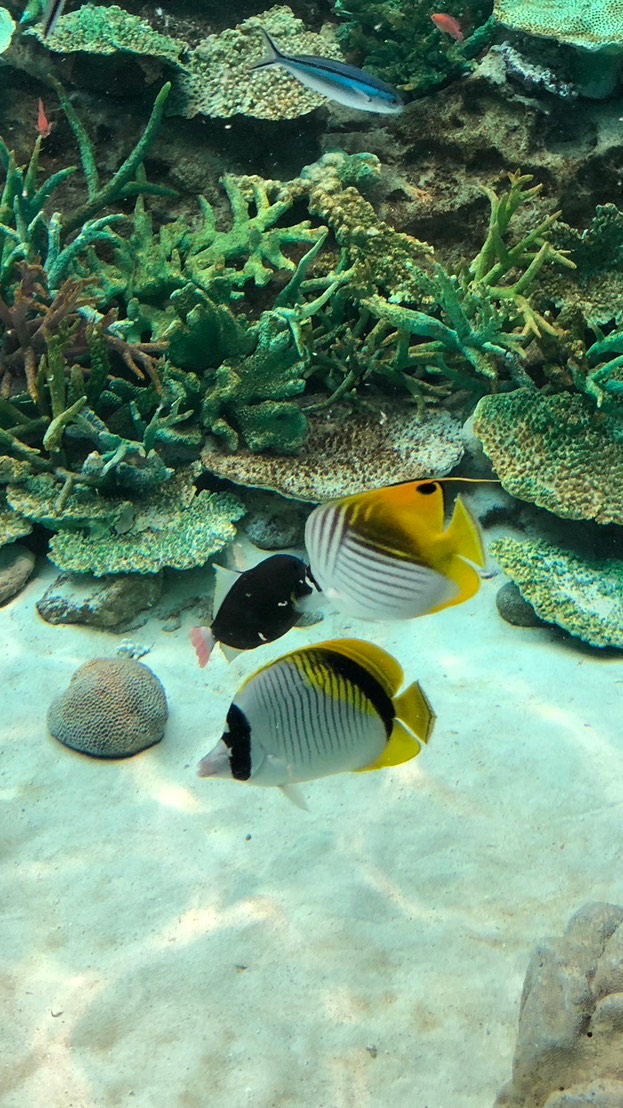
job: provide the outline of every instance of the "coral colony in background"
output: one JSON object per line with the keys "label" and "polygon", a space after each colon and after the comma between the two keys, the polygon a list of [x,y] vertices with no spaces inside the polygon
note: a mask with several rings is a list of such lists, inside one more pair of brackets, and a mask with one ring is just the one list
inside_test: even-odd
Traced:
{"label": "coral colony in background", "polygon": [[[0,202],[0,543],[24,540],[64,571],[80,575],[145,575],[202,565],[233,540],[255,487],[312,502],[403,479],[445,475],[462,463],[462,426],[468,419],[493,468],[464,459],[461,474],[498,477],[509,494],[505,511],[530,538],[503,538],[492,552],[542,618],[596,645],[623,645],[623,217],[621,199],[623,4],[496,0],[495,4],[464,0],[445,12],[417,0],[355,0],[273,7],[190,2],[169,8],[85,4],[66,11],[46,38],[40,0],[0,8],[2,196]],[[281,65],[252,69],[265,56],[265,30],[288,57],[310,56],[356,67],[395,89],[405,108],[392,114],[358,113],[320,95]]]}

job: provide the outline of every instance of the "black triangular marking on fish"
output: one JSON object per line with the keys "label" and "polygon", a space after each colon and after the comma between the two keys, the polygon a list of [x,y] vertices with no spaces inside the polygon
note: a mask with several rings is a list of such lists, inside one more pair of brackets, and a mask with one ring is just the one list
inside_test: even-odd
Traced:
{"label": "black triangular marking on fish", "polygon": [[248,781],[251,775],[251,730],[249,722],[245,714],[236,704],[232,703],[227,714],[227,724],[228,730],[222,735],[222,740],[230,751],[230,765],[233,778],[237,780]]}
{"label": "black triangular marking on fish", "polygon": [[317,653],[323,656],[334,672],[352,685],[357,686],[366,699],[370,702],[380,718],[384,726],[388,740],[393,728],[395,716],[394,706],[391,699],[385,692],[377,680],[364,667],[354,660],[336,651],[322,650]]}

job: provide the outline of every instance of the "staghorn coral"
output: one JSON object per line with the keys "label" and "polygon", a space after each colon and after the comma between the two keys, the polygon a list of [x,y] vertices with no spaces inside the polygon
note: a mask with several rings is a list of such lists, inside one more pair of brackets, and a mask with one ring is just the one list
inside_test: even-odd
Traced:
{"label": "staghorn coral", "polygon": [[509,537],[493,541],[489,551],[518,587],[522,595],[542,620],[561,627],[572,635],[593,646],[623,648],[623,560],[608,558],[585,558],[541,540],[521,542]]}
{"label": "staghorn coral", "polygon": [[55,739],[74,750],[98,758],[122,758],[131,756],[163,739],[168,710],[165,691],[160,681],[146,665],[128,658],[96,658],[80,666],[73,675],[67,689],[52,701],[47,718],[49,731]]}
{"label": "staghorn coral", "polygon": [[482,397],[474,413],[474,429],[505,489],[515,497],[534,503],[564,518],[595,520],[600,523],[623,523],[623,448],[619,422],[602,412],[597,412],[592,402],[581,394],[565,393],[549,396],[527,387],[504,395]]}

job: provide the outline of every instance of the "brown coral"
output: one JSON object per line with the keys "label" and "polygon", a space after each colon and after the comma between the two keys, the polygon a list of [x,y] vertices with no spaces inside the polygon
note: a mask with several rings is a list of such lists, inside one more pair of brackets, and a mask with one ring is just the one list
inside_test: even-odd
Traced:
{"label": "brown coral", "polygon": [[163,737],[168,711],[165,691],[160,681],[148,667],[130,658],[97,658],[80,666],[73,675],[68,688],[53,701],[48,712],[48,725],[51,735],[65,745],[83,753],[102,758],[120,758],[130,756],[160,741]]}

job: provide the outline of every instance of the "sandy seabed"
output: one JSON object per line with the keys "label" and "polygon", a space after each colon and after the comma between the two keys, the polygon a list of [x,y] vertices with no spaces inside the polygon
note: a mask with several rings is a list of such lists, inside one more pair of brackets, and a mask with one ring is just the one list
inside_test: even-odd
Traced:
{"label": "sandy seabed", "polygon": [[229,665],[216,655],[205,672],[198,669],[187,635],[191,616],[177,632],[166,633],[155,618],[128,637],[151,647],[145,660],[168,690],[170,717],[164,742],[129,761],[103,762],[74,754],[46,735],[46,708],[82,661],[115,652],[120,637],[81,628],[48,626],[33,607],[54,573],[48,568],[2,611],[0,782],[1,824],[1,995],[0,1103],[3,1108],[472,1108],[487,1108],[510,1073],[523,978],[532,946],[544,935],[562,933],[572,912],[590,900],[623,904],[620,833],[623,808],[622,660],[573,645],[546,630],[521,630],[502,623],[493,604],[498,581],[488,581],[470,603],[408,624],[376,625],[370,637],[400,658],[408,681],[419,677],[439,717],[431,743],[414,762],[389,771],[335,777],[303,786],[311,811],[301,811],[275,790],[195,777],[195,763],[215,744],[235,689],[257,666],[305,642],[347,635],[366,637],[367,626],[335,616]]}

